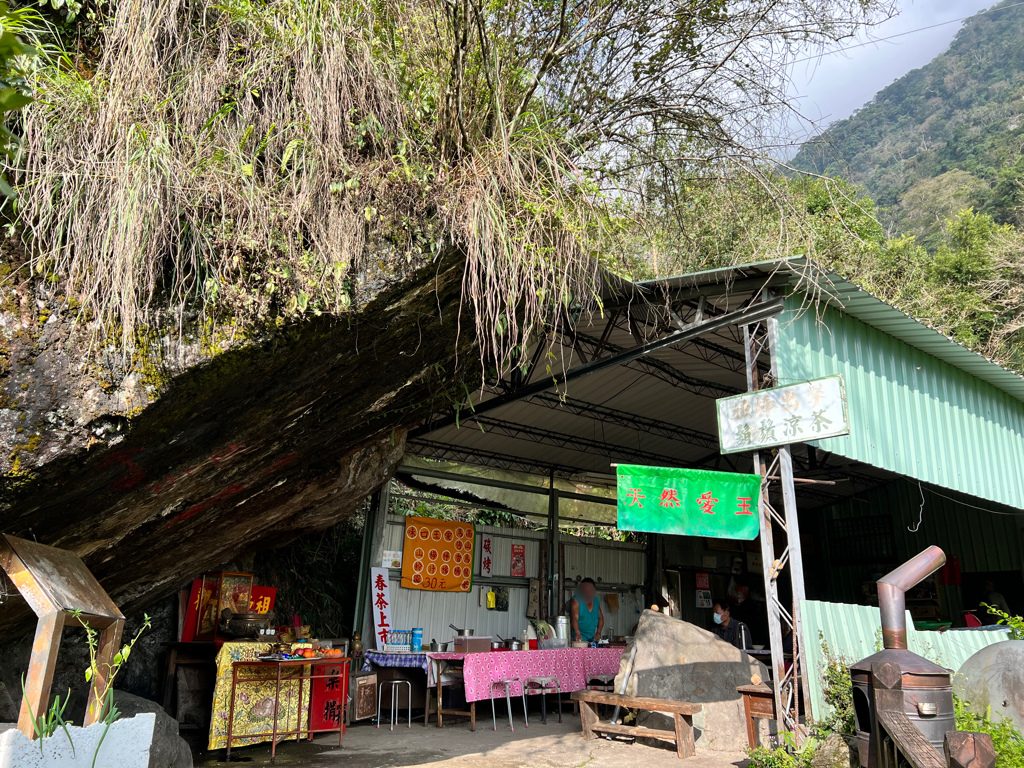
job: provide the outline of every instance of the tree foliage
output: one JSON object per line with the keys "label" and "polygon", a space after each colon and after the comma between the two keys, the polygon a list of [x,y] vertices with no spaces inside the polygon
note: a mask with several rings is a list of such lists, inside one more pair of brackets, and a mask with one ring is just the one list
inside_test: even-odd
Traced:
{"label": "tree foliage", "polygon": [[801,255],[854,281],[877,296],[955,340],[1017,371],[1024,370],[1024,233],[1007,224],[998,224],[991,215],[966,208],[943,219],[929,249],[911,235],[889,237],[877,219],[874,203],[855,186],[839,179],[774,177],[769,194],[760,180],[690,183],[682,191],[674,225],[680,239],[679,248],[662,250],[658,267],[661,275]]}
{"label": "tree foliage", "polygon": [[899,78],[846,120],[840,120],[803,147],[792,163],[797,169],[846,178],[863,186],[884,210],[886,221],[900,230],[927,240],[941,230],[945,220],[963,207],[973,207],[1002,223],[1024,223],[1024,50],[1024,7],[1014,0],[1006,0],[966,21],[947,51],[925,66]]}
{"label": "tree foliage", "polygon": [[465,299],[474,307],[478,338],[500,368],[516,361],[530,332],[543,320],[556,322],[567,307],[595,306],[598,263],[618,271],[633,271],[652,238],[648,216],[671,201],[651,194],[651,181],[669,169],[718,176],[752,164],[770,142],[765,129],[785,103],[785,64],[793,51],[849,36],[860,26],[891,11],[891,0],[696,0],[684,4],[635,0],[416,0],[406,3],[347,0],[137,0],[85,8],[58,3],[64,18],[51,55],[32,75],[37,98],[20,125],[27,151],[11,168],[23,197],[16,212],[30,271],[63,283],[94,327],[128,345],[169,306],[182,315],[248,324],[312,313],[343,314],[357,298],[359,266],[369,260],[393,272],[454,247],[466,255]]}

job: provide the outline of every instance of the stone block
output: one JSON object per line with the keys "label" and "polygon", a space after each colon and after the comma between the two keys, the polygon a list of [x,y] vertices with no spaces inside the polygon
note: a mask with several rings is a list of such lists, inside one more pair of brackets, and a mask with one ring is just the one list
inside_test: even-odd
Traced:
{"label": "stone block", "polygon": [[979,650],[966,660],[954,677],[954,688],[961,699],[967,702],[971,711],[982,716],[990,710],[992,719],[998,721],[1001,715],[1012,720],[1017,731],[1024,731],[1024,641],[1012,640],[994,643]]}
{"label": "stone block", "polygon": [[[751,684],[753,678],[768,679],[767,667],[707,630],[647,609],[641,616],[635,635],[637,652],[627,691],[631,695],[701,703],[704,711],[694,716],[694,722],[697,751],[741,752],[747,749],[747,735],[742,699],[736,690],[738,686]],[[658,713],[643,713],[639,723],[667,729],[672,727],[670,719]],[[623,654],[614,690],[620,692],[623,675],[630,655],[628,651]]]}
{"label": "stone block", "polygon": [[67,734],[62,730],[40,742],[30,739],[14,728],[0,734],[0,768],[91,768],[95,762],[95,766],[115,766],[119,768],[192,768],[193,762],[190,754],[173,756],[166,750],[159,732],[157,714],[151,712],[116,721],[108,727],[98,724],[85,728],[70,726]]}

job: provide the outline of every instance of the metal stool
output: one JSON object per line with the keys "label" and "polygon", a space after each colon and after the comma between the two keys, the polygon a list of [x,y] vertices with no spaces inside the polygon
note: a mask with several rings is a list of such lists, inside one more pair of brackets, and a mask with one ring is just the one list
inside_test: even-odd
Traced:
{"label": "metal stool", "polygon": [[492,682],[490,690],[491,694],[492,712],[492,721],[494,730],[496,731],[496,718],[494,702],[494,686],[504,686],[509,719],[510,728],[514,733],[514,727],[512,719],[510,699],[510,687],[512,683],[520,683],[521,687],[521,692],[524,710],[524,717],[527,727],[529,726],[527,709],[526,704],[526,696],[525,689],[520,678],[511,678]]}
{"label": "metal stool", "polygon": [[535,676],[527,679],[527,686],[533,691],[539,692],[541,696],[542,710],[542,724],[547,724],[546,705],[546,694],[552,689],[557,693],[558,699],[558,722],[562,723],[562,706],[560,682],[558,678],[553,676]]}
{"label": "metal stool", "polygon": [[402,684],[407,686],[408,697],[407,701],[408,707],[408,727],[411,728],[411,708],[412,690],[410,681],[406,680],[391,680],[380,683],[378,695],[377,722],[377,728],[380,728],[381,718],[381,707],[383,696],[383,689],[385,685],[391,685],[391,723],[390,730],[394,730],[397,714],[397,699],[399,688]]}

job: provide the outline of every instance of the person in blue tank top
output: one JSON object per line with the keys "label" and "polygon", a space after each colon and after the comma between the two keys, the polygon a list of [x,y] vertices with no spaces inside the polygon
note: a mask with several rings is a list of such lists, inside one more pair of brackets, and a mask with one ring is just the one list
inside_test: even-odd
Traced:
{"label": "person in blue tank top", "polygon": [[601,638],[604,622],[604,618],[599,599],[596,595],[596,585],[592,578],[585,578],[579,583],[576,593],[570,602],[570,619],[574,641],[595,642]]}

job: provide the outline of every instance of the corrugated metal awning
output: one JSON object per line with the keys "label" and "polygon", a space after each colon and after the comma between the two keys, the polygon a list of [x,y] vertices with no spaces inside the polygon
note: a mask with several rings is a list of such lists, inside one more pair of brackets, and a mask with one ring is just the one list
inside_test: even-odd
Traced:
{"label": "corrugated metal awning", "polygon": [[[914,320],[837,275],[818,270],[803,257],[737,266],[628,285],[617,281],[602,314],[581,317],[568,325],[557,339],[547,339],[533,350],[532,366],[481,388],[457,414],[440,414],[409,435],[408,453],[424,459],[517,472],[546,485],[549,472],[572,483],[597,476],[610,482],[616,462],[751,472],[750,457],[719,455],[715,399],[747,390],[742,327],[721,320],[755,310],[768,294],[788,296],[789,318],[797,305],[807,309],[800,333],[824,314],[823,305],[843,318],[853,317],[890,338],[955,367],[965,379],[983,381],[1012,396],[1015,407],[1024,401],[1024,380]],[[867,454],[838,449],[842,440],[855,440],[855,435],[821,442],[794,452],[797,476],[808,482],[796,486],[800,507],[817,507],[890,480],[898,473],[987,498],[976,482],[968,486],[941,472],[925,471],[882,450]],[[668,338],[700,323],[715,323],[704,332],[616,362],[630,350]],[[995,471],[1020,472],[1016,466],[1003,467],[979,445],[973,466],[987,465]],[[949,402],[949,424],[961,419],[966,402]],[[783,323],[779,332],[784,346],[797,331]],[[861,407],[887,409],[885,398],[877,402],[861,400]],[[589,374],[566,382],[561,377],[569,371]],[[854,432],[867,422],[851,419]],[[857,357],[857,366],[875,364]],[[921,450],[937,450],[936,446],[921,445]],[[1007,503],[1004,493],[996,501]]]}

